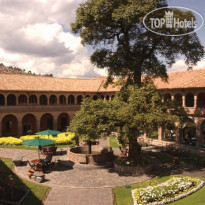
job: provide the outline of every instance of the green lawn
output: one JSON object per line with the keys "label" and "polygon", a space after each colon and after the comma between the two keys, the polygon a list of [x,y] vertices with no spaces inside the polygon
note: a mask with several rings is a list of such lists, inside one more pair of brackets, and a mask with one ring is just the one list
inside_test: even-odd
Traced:
{"label": "green lawn", "polygon": [[32,147],[24,145],[18,145],[14,146],[8,145],[0,145],[0,148],[4,148],[15,149],[19,149],[32,150],[37,150],[37,147]]}
{"label": "green lawn", "polygon": [[0,159],[0,171],[6,171],[6,175],[12,175],[13,179],[13,180],[17,186],[24,186],[30,190],[29,194],[23,202],[22,205],[37,205],[42,204],[42,202],[45,197],[48,193],[50,189],[50,187],[40,185],[33,183],[30,182],[20,178],[12,172],[12,163],[11,159],[1,158]]}
{"label": "green lawn", "polygon": [[172,163],[173,161],[173,156],[170,155],[165,153],[157,152],[150,152],[149,155],[153,156],[160,160],[161,162],[166,163]]}
{"label": "green lawn", "polygon": [[[170,176],[165,176],[161,177],[159,176],[147,181],[145,181],[137,184],[131,185],[131,188],[119,187],[113,189],[114,194],[115,198],[115,203],[118,205],[132,205],[133,203],[133,202],[131,194],[131,190],[137,188],[146,187],[150,185],[154,185],[162,183],[170,179]],[[205,186],[200,189],[200,190],[185,198],[175,202],[169,204],[176,205],[196,205],[194,204],[200,205],[205,204],[205,196],[204,198],[205,190]],[[205,179],[203,179],[204,180],[205,182]]]}
{"label": "green lawn", "polygon": [[115,148],[119,148],[119,145],[117,140],[115,136],[111,136],[110,135],[109,140],[110,147]]}

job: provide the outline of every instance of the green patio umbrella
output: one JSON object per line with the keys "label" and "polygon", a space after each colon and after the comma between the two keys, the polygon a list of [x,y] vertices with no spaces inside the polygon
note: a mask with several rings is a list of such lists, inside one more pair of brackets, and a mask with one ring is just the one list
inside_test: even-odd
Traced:
{"label": "green patio umbrella", "polygon": [[61,133],[61,132],[54,130],[48,130],[50,129],[39,132],[35,133],[37,135],[56,135]]}
{"label": "green patio umbrella", "polygon": [[55,141],[50,139],[44,139],[36,138],[31,140],[27,140],[23,142],[22,143],[22,144],[32,146],[38,146],[38,159],[40,159],[39,150],[39,146],[43,146],[50,145],[54,143],[55,143]]}

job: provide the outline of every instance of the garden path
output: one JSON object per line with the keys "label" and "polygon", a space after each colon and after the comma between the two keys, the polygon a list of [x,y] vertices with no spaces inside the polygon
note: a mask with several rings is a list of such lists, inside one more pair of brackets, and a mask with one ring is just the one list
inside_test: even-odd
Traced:
{"label": "garden path", "polygon": [[[113,172],[112,168],[101,167],[94,165],[89,166],[83,165],[74,165],[73,169],[69,169],[67,165],[66,149],[60,149],[57,153],[56,160],[59,159],[63,162],[60,166],[57,162],[54,171],[46,175],[47,180],[44,184],[53,188],[52,189],[44,202],[45,205],[60,205],[64,204],[75,205],[113,205],[112,191],[112,187],[135,183],[150,179],[152,176],[144,175],[140,177],[120,176]],[[194,166],[184,165],[158,164],[158,167],[156,175],[166,175],[175,174],[205,178],[205,168],[201,167],[196,168]],[[14,149],[0,148],[0,157],[8,158],[12,158],[16,155],[23,155],[23,161],[29,160],[37,158],[37,151],[33,150],[26,150]],[[16,173],[21,177],[29,180],[27,176],[27,172],[29,168],[25,162],[24,166],[19,166],[15,168]],[[104,146],[108,146],[108,141],[104,141],[99,143]],[[117,153],[119,153],[119,150],[113,150]]]}
{"label": "garden path", "polygon": [[[46,199],[44,203],[46,205],[58,204],[81,205],[85,204],[88,205],[113,205],[112,191],[112,187],[121,186],[127,184],[135,183],[150,179],[150,176],[143,175],[142,177],[120,176],[116,173],[110,168],[94,165],[74,165],[72,170],[68,168],[69,163],[67,160],[66,149],[59,149],[55,157],[56,161],[61,160],[62,164],[56,163],[55,170],[45,175],[47,181],[42,184],[52,187],[52,189]],[[16,155],[23,155],[23,161],[31,160],[37,158],[37,151],[33,150],[24,150],[14,149],[0,148],[0,157],[8,158],[12,158]],[[29,169],[29,167],[25,162],[23,166],[16,166],[15,171],[19,176],[28,180],[27,172]],[[109,146],[109,142],[106,138],[105,140],[100,140],[99,144],[103,147]],[[113,151],[116,153],[119,153],[118,149]]]}

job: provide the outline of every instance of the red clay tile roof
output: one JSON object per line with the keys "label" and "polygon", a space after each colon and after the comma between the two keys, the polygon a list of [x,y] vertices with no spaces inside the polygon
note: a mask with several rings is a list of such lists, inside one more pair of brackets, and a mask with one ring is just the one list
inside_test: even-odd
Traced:
{"label": "red clay tile roof", "polygon": [[[54,92],[111,92],[120,90],[110,84],[106,90],[103,86],[105,82],[106,77],[97,77],[90,79],[82,79],[60,78],[49,77],[37,76],[20,75],[12,74],[0,74],[0,90],[5,91],[31,91]],[[159,89],[166,89],[189,88],[194,88],[205,87],[205,69],[200,70],[188,71],[176,72],[168,73],[169,78],[168,79],[168,83],[164,82],[159,78],[155,79],[154,82],[158,90]]]}
{"label": "red clay tile roof", "polygon": [[92,79],[72,79],[48,77],[38,76],[19,75],[5,74],[0,74],[0,90],[15,91],[43,91],[47,92],[51,91],[56,92],[62,91],[68,92],[66,91],[75,92],[97,92],[101,83],[102,83],[103,79],[98,78]]}
{"label": "red clay tile roof", "polygon": [[168,73],[169,78],[168,79],[168,84],[167,82],[163,82],[160,78],[155,79],[154,82],[154,83],[158,90],[159,89],[169,89],[188,88],[205,88],[205,69],[200,69],[202,70],[198,70],[175,72]]}

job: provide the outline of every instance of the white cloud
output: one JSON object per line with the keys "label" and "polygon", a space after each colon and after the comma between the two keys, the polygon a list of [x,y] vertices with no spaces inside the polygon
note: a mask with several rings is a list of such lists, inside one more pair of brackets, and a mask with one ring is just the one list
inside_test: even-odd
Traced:
{"label": "white cloud", "polygon": [[[187,70],[188,66],[185,64],[184,60],[177,60],[179,61],[175,61],[177,62],[173,64],[171,68],[168,69],[168,73],[169,72],[184,71]],[[202,60],[198,62],[196,66],[193,66],[193,68],[194,70],[199,69],[205,69],[205,59],[202,59]]]}
{"label": "white cloud", "polygon": [[27,27],[23,27],[21,30],[23,33],[25,38],[26,38],[33,41],[40,41],[41,43],[46,42],[53,41],[58,33],[62,31],[62,27],[58,24],[57,23],[53,24],[41,24],[43,23],[39,24],[27,25]]}
{"label": "white cloud", "polygon": [[86,0],[34,0],[31,2],[26,0],[6,1],[0,1],[0,24],[1,28],[0,33],[0,63],[3,63],[8,66],[12,66],[21,68],[27,71],[31,70],[32,72],[44,74],[47,73],[52,73],[56,76],[61,77],[90,77],[98,75],[105,75],[106,71],[96,68],[89,62],[89,52],[87,48],[82,46],[80,37],[78,37],[69,32],[64,32],[69,30],[70,24],[75,18],[75,11],[79,4]]}
{"label": "white cloud", "polygon": [[205,59],[202,59],[201,61],[197,63],[197,65],[192,68],[194,69],[205,69]]}

